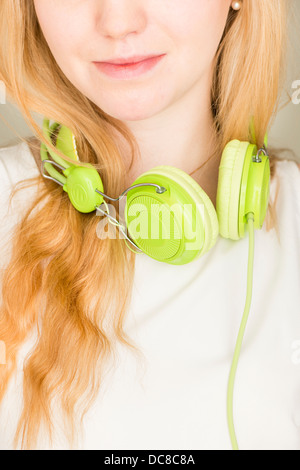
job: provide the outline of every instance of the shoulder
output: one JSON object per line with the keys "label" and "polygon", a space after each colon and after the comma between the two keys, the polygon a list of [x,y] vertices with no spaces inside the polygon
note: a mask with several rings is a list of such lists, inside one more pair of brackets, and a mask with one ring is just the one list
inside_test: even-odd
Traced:
{"label": "shoulder", "polygon": [[[1,246],[4,250],[4,245],[10,241],[13,229],[20,220],[29,204],[33,202],[35,196],[37,195],[38,185],[33,181],[28,184],[28,180],[38,177],[40,173],[34,158],[26,141],[6,147],[0,147],[0,218],[1,222],[0,227],[0,234]],[[18,190],[14,196],[13,191],[18,183],[21,184],[19,192]],[[23,180],[26,183],[23,188]]]}
{"label": "shoulder", "polygon": [[10,187],[19,181],[37,176],[40,173],[27,141],[22,141],[20,143],[0,148],[0,183]]}
{"label": "shoulder", "polygon": [[270,197],[273,202],[276,203],[276,213],[282,229],[290,233],[290,237],[294,232],[300,241],[300,162],[295,160],[281,159],[276,159],[274,179],[271,182],[270,193]]}
{"label": "shoulder", "polygon": [[[40,172],[27,141],[23,141],[17,144],[0,148],[0,185],[1,189],[0,196],[0,201],[1,205],[0,210],[2,216],[3,212],[7,207],[9,198],[16,185],[19,183],[39,176]],[[16,201],[20,204],[24,199],[26,200],[29,195],[28,191],[32,193],[32,188],[29,187],[22,190],[20,195],[16,193]],[[14,207],[17,202],[14,202]]]}
{"label": "shoulder", "polygon": [[278,179],[280,185],[282,184],[286,191],[293,192],[295,197],[300,201],[300,162],[295,160],[291,160],[285,159],[279,160],[279,158],[276,162],[276,175]]}
{"label": "shoulder", "polygon": [[276,159],[276,167],[277,167],[284,171],[296,171],[300,170],[300,158],[299,160],[287,159]]}

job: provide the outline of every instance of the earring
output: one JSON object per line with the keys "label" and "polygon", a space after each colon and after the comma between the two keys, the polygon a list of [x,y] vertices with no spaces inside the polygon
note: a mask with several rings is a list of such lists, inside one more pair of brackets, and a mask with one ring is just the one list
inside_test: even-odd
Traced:
{"label": "earring", "polygon": [[232,9],[236,10],[237,11],[241,9],[241,5],[242,6],[240,1],[233,1],[231,5]]}

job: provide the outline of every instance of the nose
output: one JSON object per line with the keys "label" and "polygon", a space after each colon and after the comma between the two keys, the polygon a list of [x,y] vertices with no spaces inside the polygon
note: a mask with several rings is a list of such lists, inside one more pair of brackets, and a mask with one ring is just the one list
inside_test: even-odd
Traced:
{"label": "nose", "polygon": [[99,4],[98,27],[98,31],[100,31],[102,35],[115,39],[122,39],[133,33],[139,33],[143,31],[146,25],[147,19],[146,11],[143,0],[100,0]]}

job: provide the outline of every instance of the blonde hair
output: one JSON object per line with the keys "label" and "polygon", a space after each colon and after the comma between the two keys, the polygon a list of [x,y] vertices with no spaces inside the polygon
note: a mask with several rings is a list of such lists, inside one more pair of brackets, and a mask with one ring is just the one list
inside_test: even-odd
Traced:
{"label": "blonde hair", "polygon": [[[76,426],[96,397],[105,371],[105,365],[114,353],[116,342],[120,342],[137,354],[138,350],[122,328],[131,297],[136,255],[126,247],[123,239],[109,238],[95,241],[96,227],[99,221],[94,214],[83,214],[76,211],[60,186],[39,176],[23,183],[16,191],[33,184],[39,188],[35,199],[14,231],[12,242],[12,257],[3,274],[0,326],[1,339],[6,345],[7,364],[0,366],[0,400],[4,397],[10,379],[15,370],[18,351],[33,329],[38,329],[38,342],[24,363],[23,407],[13,446],[28,449],[35,448],[41,426],[45,425],[51,440],[53,433],[51,406],[54,399],[58,399],[67,422],[66,434],[72,447],[76,439]],[[122,153],[125,147],[129,148],[132,163],[140,152],[134,137],[123,123],[107,115],[74,87],[61,71],[51,53],[39,26],[32,0],[1,0],[0,5],[0,78],[5,84],[8,96],[15,102],[35,135],[35,149],[38,153],[40,144],[47,141],[29,112],[36,112],[69,127],[75,135],[81,161],[92,163],[101,174],[106,194],[120,194],[124,189],[125,168]],[[286,36],[287,0],[247,0],[239,13],[230,10],[226,27],[216,55],[211,95],[212,109],[218,143],[213,156],[220,157],[226,144],[233,139],[249,140],[249,121],[254,116],[257,145],[262,146],[265,133],[278,108],[280,90],[284,80]],[[268,231],[276,225],[275,201],[270,201],[266,224]],[[275,153],[270,151],[271,176],[275,175]],[[18,291],[22,283],[22,294]]]}

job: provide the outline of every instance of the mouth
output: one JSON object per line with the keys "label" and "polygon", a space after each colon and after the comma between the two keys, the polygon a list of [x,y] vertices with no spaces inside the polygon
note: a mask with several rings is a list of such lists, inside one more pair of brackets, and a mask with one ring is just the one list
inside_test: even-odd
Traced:
{"label": "mouth", "polygon": [[118,79],[128,79],[135,78],[146,73],[154,68],[163,58],[167,54],[163,54],[158,56],[138,57],[136,56],[131,58],[125,59],[115,59],[105,62],[94,62],[94,63],[98,70],[107,76]]}
{"label": "mouth", "polygon": [[154,58],[159,57],[165,54],[150,54],[152,55],[142,56],[134,56],[126,58],[122,58],[110,59],[103,61],[97,63],[102,63],[118,65],[130,65],[145,61]]}

